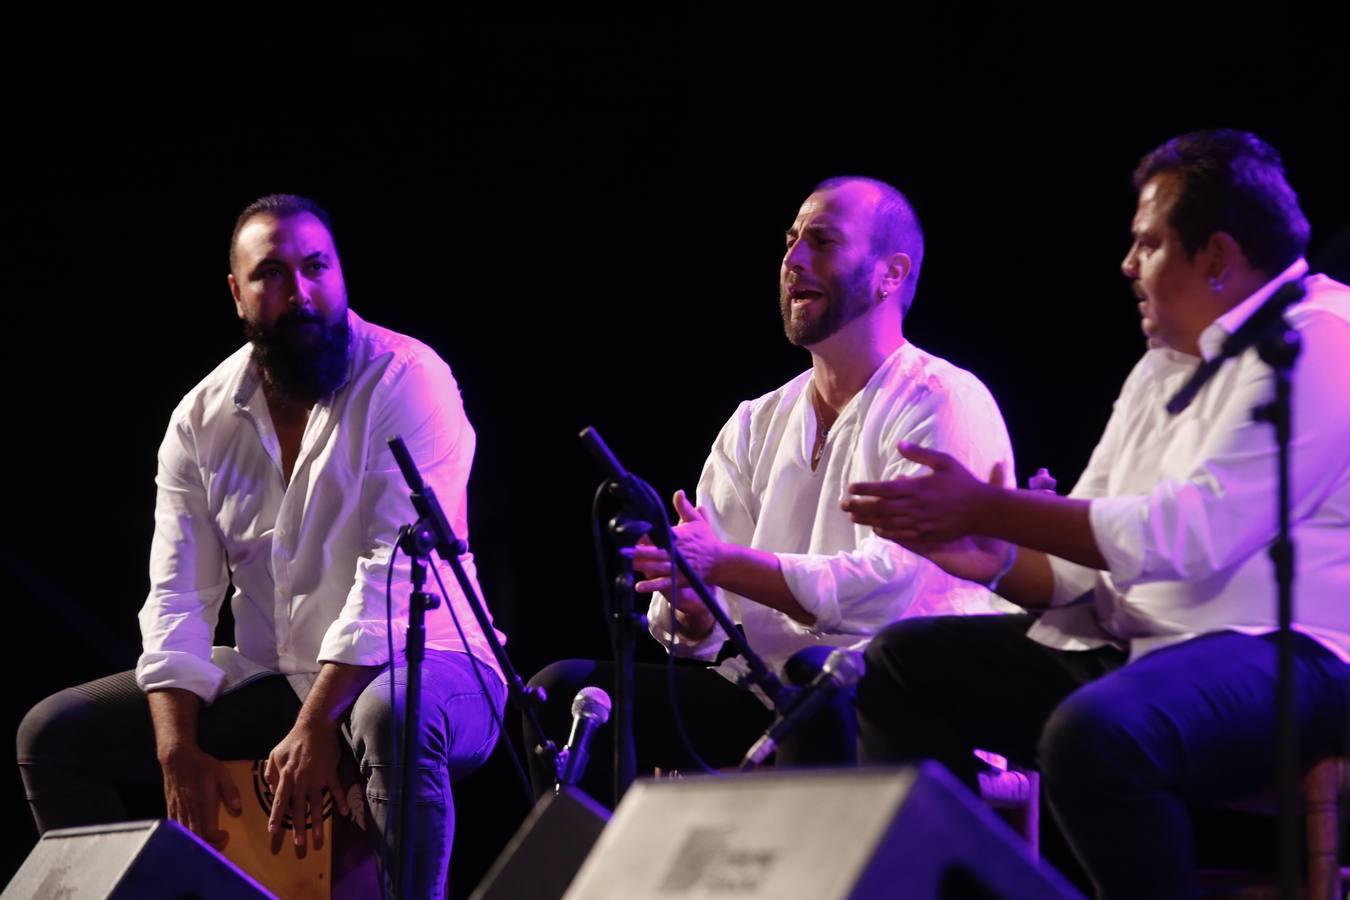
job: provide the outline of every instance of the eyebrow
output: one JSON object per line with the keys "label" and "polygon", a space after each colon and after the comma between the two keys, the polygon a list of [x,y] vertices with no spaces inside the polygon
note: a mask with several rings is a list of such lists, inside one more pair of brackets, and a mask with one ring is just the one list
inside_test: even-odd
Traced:
{"label": "eyebrow", "polygon": [[[275,257],[268,256],[256,264],[250,272],[252,274],[257,272],[268,265],[277,265],[286,266],[285,261]],[[307,262],[327,258],[327,252],[323,250],[319,250],[306,255],[301,262]]]}
{"label": "eyebrow", "polygon": [[835,234],[842,234],[842,228],[831,223],[823,223],[817,222],[810,224],[799,230],[795,226],[791,227],[785,231],[785,235],[790,237],[796,234],[807,232],[816,232],[823,231]]}

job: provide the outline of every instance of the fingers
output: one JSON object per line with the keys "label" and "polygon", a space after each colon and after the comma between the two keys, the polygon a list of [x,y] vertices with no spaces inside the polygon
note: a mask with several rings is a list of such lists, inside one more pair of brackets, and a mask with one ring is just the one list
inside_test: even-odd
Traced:
{"label": "fingers", "polygon": [[998,487],[1003,487],[1006,482],[1006,473],[1002,461],[994,464],[990,472],[988,482],[991,486]]}
{"label": "fingers", "polygon": [[228,774],[222,764],[217,782],[220,792],[221,798],[232,815],[237,816],[242,815],[242,804],[238,788],[234,781]]}
{"label": "fingers", "polygon": [[[891,481],[865,482],[856,482],[849,484],[848,489],[849,494],[879,498],[899,498],[911,496],[914,490],[910,479],[904,478],[898,478]],[[844,502],[851,502],[854,498],[848,498]]]}
{"label": "fingers", "polygon": [[323,798],[324,786],[316,785],[306,793],[307,819],[307,825],[312,830],[314,850],[322,849],[324,841]]}
{"label": "fingers", "polygon": [[702,512],[693,504],[689,502],[683,490],[677,490],[674,496],[674,504],[676,511],[680,518],[681,523],[696,521],[700,521],[704,519]]}
{"label": "fingers", "polygon": [[639,593],[651,593],[658,592],[669,594],[672,589],[672,580],[668,577],[652,578],[637,582],[634,587],[635,591]]}
{"label": "fingers", "polygon": [[228,835],[219,828],[219,796],[215,780],[208,780],[204,791],[194,794],[191,799],[189,816],[193,821],[191,829],[214,846],[223,847]]}
{"label": "fingers", "polygon": [[[265,778],[272,789],[272,806],[268,824],[268,830],[273,833],[279,833],[283,830],[285,817],[290,812],[291,788],[289,781],[280,777],[279,768],[269,760],[265,768]],[[293,816],[292,823],[296,821]]]}
{"label": "fingers", "polygon": [[925,465],[935,472],[950,467],[954,461],[950,455],[930,448],[926,448],[903,440],[896,446],[901,455],[910,460]]}

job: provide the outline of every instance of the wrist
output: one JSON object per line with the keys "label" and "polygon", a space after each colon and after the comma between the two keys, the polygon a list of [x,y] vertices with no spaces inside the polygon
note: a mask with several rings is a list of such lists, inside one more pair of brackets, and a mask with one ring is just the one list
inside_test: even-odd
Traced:
{"label": "wrist", "polygon": [[715,546],[710,563],[703,576],[709,585],[721,586],[735,568],[738,560],[738,555],[742,548],[736,545],[719,541]]}
{"label": "wrist", "polygon": [[989,591],[997,593],[999,584],[1013,567],[1016,561],[1018,549],[1017,545],[1008,542],[1004,560],[993,576],[984,585]]}

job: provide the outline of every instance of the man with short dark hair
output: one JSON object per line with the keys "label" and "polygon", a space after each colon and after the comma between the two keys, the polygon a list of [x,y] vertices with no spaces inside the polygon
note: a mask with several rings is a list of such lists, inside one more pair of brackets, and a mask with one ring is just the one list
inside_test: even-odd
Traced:
{"label": "man with short dark hair", "polygon": [[[1189,897],[1198,892],[1188,805],[1232,801],[1270,786],[1274,773],[1276,594],[1267,550],[1276,534],[1276,447],[1272,429],[1251,414],[1272,397],[1272,373],[1253,350],[1225,364],[1185,411],[1171,418],[1163,408],[1168,399],[1281,284],[1304,277],[1308,228],[1275,150],[1251,134],[1224,130],[1184,135],[1152,151],[1139,167],[1133,244],[1121,267],[1142,301],[1145,330],[1155,342],[1126,380],[1110,421],[1079,483],[1068,498],[986,484],[946,454],[907,445],[900,451],[932,474],[853,485],[845,506],[855,521],[928,557],[955,575],[995,585],[1001,596],[1044,615],[900,622],[882,632],[867,651],[868,671],[858,691],[861,754],[871,762],[935,758],[972,783],[969,747],[980,746],[1042,769],[1050,806],[1101,897]],[[1320,275],[1306,279],[1307,298],[1286,314],[1304,344],[1294,377],[1293,528],[1297,547],[1296,664],[1303,763],[1346,750],[1350,651],[1350,402],[1345,391],[1344,360],[1350,357],[1350,290]]]}
{"label": "man with short dark hair", "polygon": [[[270,829],[279,833],[290,816],[295,844],[322,843],[321,809],[325,790],[344,814],[348,804],[336,770],[343,754],[354,754],[379,833],[396,840],[387,811],[401,778],[393,728],[401,718],[409,577],[407,561],[394,562],[399,527],[417,518],[386,440],[400,434],[461,537],[467,532],[466,486],[476,440],[450,369],[428,346],[365,321],[348,308],[344,277],[327,216],[311,199],[270,194],[243,210],[231,239],[228,285],[248,340],[179,402],[160,448],[150,593],[140,614],[143,648],[136,670],[63,691],[32,709],[19,730],[18,759],[39,830],[126,819],[123,788],[161,783],[169,814],[208,841],[220,843],[219,804],[238,812],[241,798],[219,760],[266,758],[265,777],[273,792]],[[412,883],[419,898],[443,893],[455,821],[449,783],[482,763],[495,744],[505,690],[498,667],[457,583],[445,569],[446,602],[428,612],[418,773],[414,778]],[[234,647],[211,647],[220,605],[233,585]]]}
{"label": "man with short dark hair", "polygon": [[[950,612],[968,614],[1011,610],[982,587],[963,583],[921,558],[852,524],[838,507],[845,484],[917,471],[895,448],[900,439],[944,449],[982,473],[998,467],[1011,472],[1012,456],[1007,432],[993,398],[976,377],[908,343],[902,325],[923,259],[923,234],[905,196],[889,185],[869,178],[845,177],[822,182],[807,198],[789,229],[780,274],[780,306],[787,337],[810,352],[812,367],[773,392],[741,404],[719,434],[702,471],[695,504],[677,492],[675,541],[757,653],[790,680],[802,680],[836,647],[861,647],[880,627],[905,616]],[[634,566],[646,576],[637,589],[655,592],[649,611],[650,630],[672,653],[704,663],[703,667],[677,667],[680,703],[698,748],[712,765],[734,765],[770,720],[769,710],[738,684],[746,668],[719,626],[686,584],[671,597],[667,555],[652,545],[636,547]],[[637,723],[640,766],[691,767],[672,728],[663,666],[639,667]],[[847,762],[853,755],[852,712],[847,704],[781,745],[778,762]],[[566,725],[566,703],[581,683],[607,683],[610,669],[586,660],[556,663],[535,678],[554,698],[544,723],[560,732]],[[536,789],[546,787],[551,775],[536,764]]]}

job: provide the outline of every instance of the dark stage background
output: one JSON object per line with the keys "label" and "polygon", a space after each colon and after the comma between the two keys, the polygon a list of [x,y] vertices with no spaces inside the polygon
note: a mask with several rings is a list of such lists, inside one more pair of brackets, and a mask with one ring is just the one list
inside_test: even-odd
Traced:
{"label": "dark stage background", "polygon": [[[324,10],[315,22],[243,7],[180,18],[154,17],[13,23],[5,39],[6,209],[3,219],[8,474],[0,551],[9,626],[2,727],[11,735],[27,707],[54,689],[132,665],[139,645],[134,616],[145,594],[156,447],[175,401],[241,340],[225,283],[227,238],[236,211],[262,192],[306,192],[331,209],[353,307],[370,320],[422,337],[451,362],[480,439],[469,503],[483,586],[523,674],[564,655],[606,655],[587,520],[598,473],[574,437],[582,426],[596,424],[625,461],[666,493],[694,485],[708,445],[737,402],[772,389],[809,365],[782,337],[775,290],[783,233],[813,182],[841,172],[875,175],[907,191],[926,226],[929,248],[907,334],[918,344],[978,373],[998,397],[1013,436],[1021,480],[1043,464],[1071,486],[1104,424],[1119,384],[1142,348],[1133,299],[1119,273],[1134,202],[1128,176],[1138,156],[1174,133],[1208,126],[1251,128],[1280,147],[1314,228],[1314,252],[1350,223],[1343,126],[1347,97],[1334,24],[1285,13],[1235,21],[1134,7],[1062,16],[915,11],[833,20],[782,12],[752,25],[663,8],[620,15],[542,13],[517,7],[425,15]],[[460,789],[456,892],[469,889],[527,810],[500,755]],[[0,854],[0,879],[8,880],[34,839],[16,774],[2,793],[14,837]]]}

